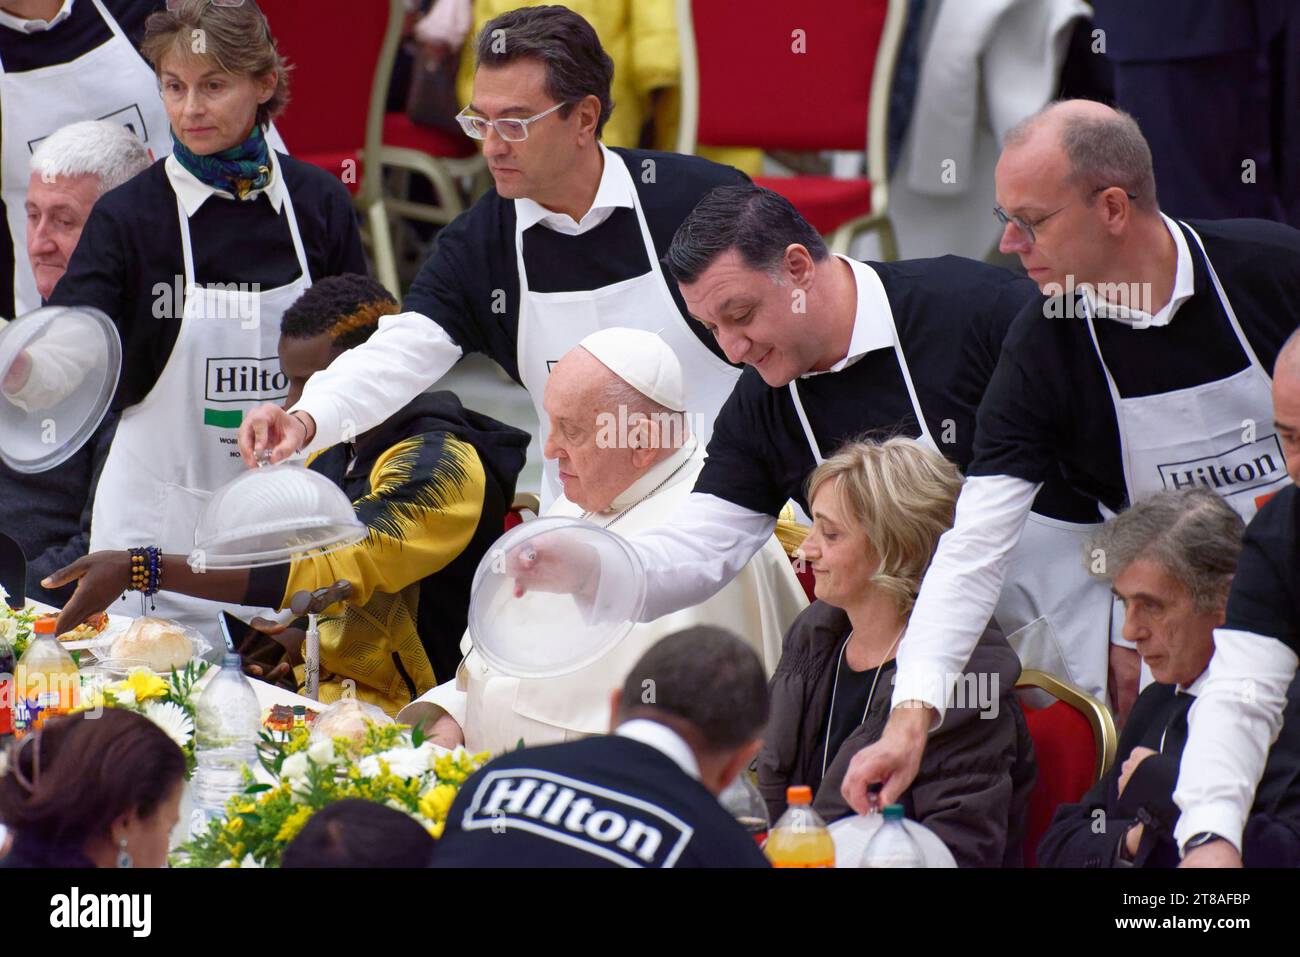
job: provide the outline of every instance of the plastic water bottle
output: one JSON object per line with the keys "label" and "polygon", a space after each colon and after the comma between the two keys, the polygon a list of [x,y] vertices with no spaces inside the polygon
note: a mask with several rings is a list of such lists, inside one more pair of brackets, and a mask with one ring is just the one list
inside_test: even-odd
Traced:
{"label": "plastic water bottle", "polygon": [[924,855],[917,843],[907,831],[904,822],[904,808],[899,803],[885,806],[883,814],[884,819],[880,827],[867,843],[859,866],[866,868],[922,868],[926,866]]}
{"label": "plastic water bottle", "polygon": [[764,846],[768,834],[770,823],[766,805],[755,785],[751,781],[747,770],[742,769],[728,786],[719,794],[718,799],[722,805],[745,829],[754,839],[760,848]]}
{"label": "plastic water bottle", "polygon": [[227,800],[243,791],[242,768],[255,763],[260,724],[260,708],[253,687],[242,671],[240,655],[227,652],[218,671],[196,701],[196,769],[191,783],[193,803],[190,826],[191,836],[201,833],[212,818],[224,817]]}
{"label": "plastic water bottle", "polygon": [[813,796],[808,786],[792,786],[787,789],[788,808],[770,831],[764,850],[774,868],[831,868],[835,866],[835,854],[834,843],[824,822],[811,806]]}

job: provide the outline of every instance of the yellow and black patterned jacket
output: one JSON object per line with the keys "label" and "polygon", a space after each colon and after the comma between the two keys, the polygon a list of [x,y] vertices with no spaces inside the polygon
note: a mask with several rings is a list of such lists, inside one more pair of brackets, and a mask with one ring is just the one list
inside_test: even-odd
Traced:
{"label": "yellow and black patterned jacket", "polygon": [[393,712],[455,672],[460,659],[459,643],[465,631],[472,578],[489,545],[500,536],[529,440],[526,433],[464,408],[453,393],[425,393],[381,425],[359,437],[355,445],[340,444],[315,455],[308,466],[330,478],[347,493],[370,536],[352,547],[255,572],[249,595],[285,608],[294,593],[346,579],[353,584],[353,596],[321,617],[321,699],[337,698],[345,678],[355,682],[357,696]]}

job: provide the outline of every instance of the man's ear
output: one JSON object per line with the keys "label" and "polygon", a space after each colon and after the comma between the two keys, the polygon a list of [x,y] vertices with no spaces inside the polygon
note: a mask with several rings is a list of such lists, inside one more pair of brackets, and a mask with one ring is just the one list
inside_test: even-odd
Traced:
{"label": "man's ear", "polygon": [[599,98],[593,94],[589,94],[575,105],[574,110],[577,114],[579,141],[584,142],[587,137],[596,139],[596,130],[601,113],[601,104]]}
{"label": "man's ear", "polygon": [[806,289],[811,283],[816,270],[816,265],[809,250],[800,243],[792,243],[786,249],[783,259],[785,270],[794,287]]}
{"label": "man's ear", "polygon": [[724,789],[751,763],[762,747],[762,739],[758,738],[736,750],[721,770],[720,790]]}
{"label": "man's ear", "polygon": [[619,717],[621,693],[621,689],[614,689],[610,695],[610,724],[609,729],[612,734],[619,724]]}
{"label": "man's ear", "polygon": [[632,425],[629,431],[629,443],[631,448],[633,465],[639,469],[644,469],[652,463],[658,450],[661,446],[658,425],[648,416],[641,415]]}

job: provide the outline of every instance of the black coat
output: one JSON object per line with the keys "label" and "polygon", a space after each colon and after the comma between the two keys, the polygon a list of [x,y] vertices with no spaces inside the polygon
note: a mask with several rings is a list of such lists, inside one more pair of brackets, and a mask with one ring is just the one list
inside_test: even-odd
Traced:
{"label": "black coat", "polygon": [[[1119,845],[1129,827],[1143,822],[1143,835],[1133,862],[1137,866],[1175,866],[1180,858],[1172,837],[1180,812],[1173,800],[1181,756],[1187,735],[1187,715],[1195,696],[1177,693],[1173,685],[1152,683],[1139,695],[1119,741],[1113,766],[1077,803],[1060,806],[1037,848],[1038,865],[1046,867],[1108,867],[1116,865]],[[1243,839],[1244,862],[1249,866],[1300,866],[1300,713],[1300,693],[1295,682],[1289,689],[1283,727],[1271,750]],[[1123,762],[1139,746],[1161,751],[1140,762],[1121,796],[1117,793]]]}

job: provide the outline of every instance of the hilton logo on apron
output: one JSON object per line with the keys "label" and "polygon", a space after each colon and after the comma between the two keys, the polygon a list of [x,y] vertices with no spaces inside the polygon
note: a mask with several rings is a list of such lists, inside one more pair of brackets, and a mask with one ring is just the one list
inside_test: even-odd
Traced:
{"label": "hilton logo on apron", "polygon": [[288,378],[280,369],[278,357],[261,358],[249,357],[208,358],[206,382],[204,424],[220,428],[238,428],[242,421],[243,409],[210,408],[211,404],[252,403],[283,401],[287,397]]}
{"label": "hilton logo on apron", "polygon": [[1276,435],[1271,435],[1221,454],[1183,462],[1158,465],[1165,489],[1176,490],[1201,485],[1215,489],[1225,496],[1238,494],[1269,485],[1278,479],[1285,472],[1285,461]]}

